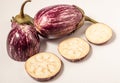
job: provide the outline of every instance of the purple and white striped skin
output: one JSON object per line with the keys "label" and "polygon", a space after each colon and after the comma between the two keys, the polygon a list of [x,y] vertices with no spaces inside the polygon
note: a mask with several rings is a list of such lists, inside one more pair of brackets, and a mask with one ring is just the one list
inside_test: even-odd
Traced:
{"label": "purple and white striped skin", "polygon": [[11,26],[12,26],[12,29],[9,34],[7,40],[7,51],[9,56],[13,59],[17,61],[25,61],[30,57],[39,52],[40,48],[40,39],[37,32],[34,27],[34,26],[29,25],[25,24],[18,24],[17,22],[13,22]]}
{"label": "purple and white striped skin", "polygon": [[36,27],[36,29],[40,34],[41,35],[44,37],[48,38],[49,39],[59,38],[65,35],[69,34],[75,30],[77,29],[77,25],[79,24],[83,17],[82,13],[76,6],[72,5],[68,5],[62,4],[64,5],[60,5],[50,6],[40,10],[35,16],[34,19],[34,24]]}

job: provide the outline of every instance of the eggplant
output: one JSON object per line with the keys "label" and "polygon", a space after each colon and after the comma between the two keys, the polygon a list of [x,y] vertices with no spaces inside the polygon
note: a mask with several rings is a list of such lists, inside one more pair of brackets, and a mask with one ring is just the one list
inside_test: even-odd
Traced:
{"label": "eggplant", "polygon": [[11,23],[12,21],[11,26],[12,28],[8,35],[7,40],[7,51],[9,56],[13,59],[17,61],[26,61],[27,59],[40,51],[40,39],[38,33],[34,27],[33,20],[33,18],[26,14],[24,14],[24,7],[27,2],[31,2],[31,0],[27,0],[22,4],[21,9],[20,14],[19,14],[12,18]]}
{"label": "eggplant", "polygon": [[64,40],[59,43],[58,47],[58,51],[62,57],[71,62],[77,62],[81,60],[82,60],[87,57],[90,52],[91,49],[89,43],[87,43],[84,39],[76,37],[71,37],[73,38],[69,38]]}
{"label": "eggplant", "polygon": [[88,21],[90,21],[96,23],[96,21],[92,19],[87,16],[85,16],[84,11],[80,8],[74,5],[60,4],[62,5],[57,5],[46,7],[42,9],[37,12],[34,18],[34,25],[37,27],[35,27],[37,31],[38,31],[40,35],[46,38],[51,39],[59,38],[66,35],[71,33],[73,32],[83,25],[85,20]]}
{"label": "eggplant", "polygon": [[55,55],[54,53],[48,52],[43,52],[36,54],[28,59],[25,63],[25,69],[28,75],[34,79],[38,81],[43,82],[51,80],[57,76],[61,71],[63,68],[63,63],[60,58]]}

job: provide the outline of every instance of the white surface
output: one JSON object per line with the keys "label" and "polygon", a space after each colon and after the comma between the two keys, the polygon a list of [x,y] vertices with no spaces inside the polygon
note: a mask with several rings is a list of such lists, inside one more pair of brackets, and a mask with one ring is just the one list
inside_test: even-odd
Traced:
{"label": "white surface", "polygon": [[[55,53],[57,56],[61,58],[64,64],[64,66],[63,70],[57,77],[50,81],[46,82],[47,83],[73,83],[77,82],[82,83],[120,83],[120,43],[120,1],[118,0],[33,0],[32,2],[27,4],[25,8],[25,12],[32,16],[34,16],[36,12],[40,9],[49,5],[60,4],[73,4],[78,6],[82,8],[88,16],[92,17],[98,21],[102,22],[110,26],[113,30],[115,34],[112,40],[106,44],[99,46],[98,46],[91,44],[92,48],[92,51],[88,57],[82,61],[81,61],[77,63],[72,63],[67,61],[61,57],[57,50],[58,43],[65,38],[69,38],[68,37],[68,36],[58,40],[50,40],[45,42],[41,41],[41,51],[47,51]],[[8,55],[6,51],[6,42],[7,36],[11,28],[11,25],[10,20],[12,16],[14,16],[19,13],[19,10],[21,5],[24,0],[0,0],[0,83],[39,83],[27,75],[24,68],[24,62],[17,62],[11,59]],[[83,37],[85,28],[88,27],[89,23],[85,23],[85,25],[80,29],[73,34],[69,36],[69,37],[74,36]]]}

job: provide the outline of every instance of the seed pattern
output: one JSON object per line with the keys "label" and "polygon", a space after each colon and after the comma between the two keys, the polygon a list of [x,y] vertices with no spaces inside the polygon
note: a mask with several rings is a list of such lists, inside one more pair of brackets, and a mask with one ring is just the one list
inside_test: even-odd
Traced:
{"label": "seed pattern", "polygon": [[95,44],[102,44],[106,42],[111,39],[112,35],[112,31],[110,27],[102,23],[97,23],[95,24],[94,24],[87,28],[87,29],[85,33],[87,39],[91,42]]}
{"label": "seed pattern", "polygon": [[36,54],[36,55],[27,60],[26,65],[26,69],[29,74],[34,77],[43,78],[47,78],[51,77],[55,75],[60,71],[61,67],[61,63],[60,59],[53,54],[49,53],[39,53],[41,54]]}
{"label": "seed pattern", "polygon": [[79,38],[69,38],[71,39],[67,39],[60,43],[58,49],[61,55],[66,58],[71,60],[80,59],[86,56],[88,53],[90,49],[89,44],[84,41],[83,39]]}

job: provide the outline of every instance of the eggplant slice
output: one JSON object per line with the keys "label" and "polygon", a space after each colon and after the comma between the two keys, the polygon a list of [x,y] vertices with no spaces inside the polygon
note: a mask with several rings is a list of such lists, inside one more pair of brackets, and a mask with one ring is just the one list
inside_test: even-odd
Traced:
{"label": "eggplant slice", "polygon": [[97,24],[92,24],[92,25],[88,27],[85,33],[86,37],[88,41],[94,44],[103,44],[110,40],[112,37],[112,30],[108,25],[101,23],[95,23]]}
{"label": "eggplant slice", "polygon": [[57,75],[60,71],[62,67],[62,61],[54,54],[47,52],[41,52],[43,53],[39,53],[33,56],[26,61],[25,66],[26,72],[33,78],[39,81],[47,81],[51,79]]}
{"label": "eggplant slice", "polygon": [[74,62],[78,61],[86,57],[90,50],[90,45],[84,40],[80,38],[74,37],[72,38],[71,38],[64,40],[61,42],[60,43],[58,47],[58,50],[61,55],[66,59],[69,61]]}

